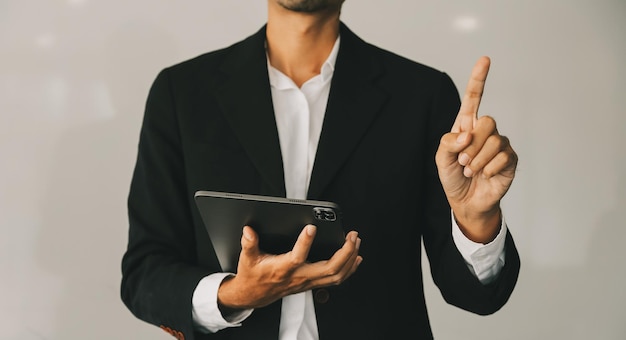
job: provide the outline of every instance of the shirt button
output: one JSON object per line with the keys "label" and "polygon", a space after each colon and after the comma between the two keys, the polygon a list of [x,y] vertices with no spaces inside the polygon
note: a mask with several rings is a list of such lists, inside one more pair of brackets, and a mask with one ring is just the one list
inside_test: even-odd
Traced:
{"label": "shirt button", "polygon": [[322,304],[324,304],[329,301],[330,295],[327,289],[319,289],[315,291],[314,296],[314,300],[319,303]]}

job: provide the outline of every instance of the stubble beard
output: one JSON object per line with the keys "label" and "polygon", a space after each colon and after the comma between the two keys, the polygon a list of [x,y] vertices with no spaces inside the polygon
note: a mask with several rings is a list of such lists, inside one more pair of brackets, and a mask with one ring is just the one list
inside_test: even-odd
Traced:
{"label": "stubble beard", "polygon": [[304,13],[313,13],[326,10],[331,9],[339,8],[343,0],[277,0],[278,4],[284,8],[292,11]]}

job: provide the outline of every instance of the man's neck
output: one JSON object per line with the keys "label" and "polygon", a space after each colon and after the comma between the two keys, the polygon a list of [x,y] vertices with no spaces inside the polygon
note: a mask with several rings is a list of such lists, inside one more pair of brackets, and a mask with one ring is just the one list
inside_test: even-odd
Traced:
{"label": "man's neck", "polygon": [[339,34],[339,9],[313,13],[301,13],[288,10],[269,0],[267,31],[267,45],[270,64],[292,79],[298,87],[311,78],[319,74],[322,66],[330,53]]}

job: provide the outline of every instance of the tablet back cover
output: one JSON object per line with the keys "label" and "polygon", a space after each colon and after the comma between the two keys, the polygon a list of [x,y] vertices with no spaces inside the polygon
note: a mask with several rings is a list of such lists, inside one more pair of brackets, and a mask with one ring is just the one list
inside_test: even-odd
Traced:
{"label": "tablet back cover", "polygon": [[311,262],[328,259],[343,245],[345,234],[341,224],[341,212],[338,206],[331,202],[289,199],[285,198],[207,191],[198,191],[195,195],[195,201],[200,213],[223,271],[235,273],[241,248],[240,242],[243,227],[247,225],[253,228],[259,236],[259,246],[262,251],[272,254],[281,254],[291,250],[304,226],[308,224],[313,224],[317,226],[317,233],[308,258]]}

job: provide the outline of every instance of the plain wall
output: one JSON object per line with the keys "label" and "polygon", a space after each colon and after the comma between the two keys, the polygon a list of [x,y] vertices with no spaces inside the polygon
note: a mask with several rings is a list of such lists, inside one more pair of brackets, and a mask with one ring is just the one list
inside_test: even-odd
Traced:
{"label": "plain wall", "polygon": [[[255,32],[266,20],[266,1],[66,0],[0,0],[0,335],[0,339],[171,339],[165,332],[134,318],[119,299],[120,263],[127,237],[126,202],[145,99],[154,77],[163,67],[233,43]],[[496,314],[481,318],[445,304],[425,267],[426,297],[436,339],[626,339],[626,266],[624,262],[626,195],[626,114],[624,98],[626,91],[626,2],[622,0],[431,1],[348,0],[341,15],[350,28],[367,41],[449,73],[463,92],[472,66],[480,55],[489,55],[493,60],[480,113],[495,116],[499,131],[510,138],[520,158],[517,176],[503,203],[505,215],[520,252],[522,265],[519,282],[508,304]]]}

